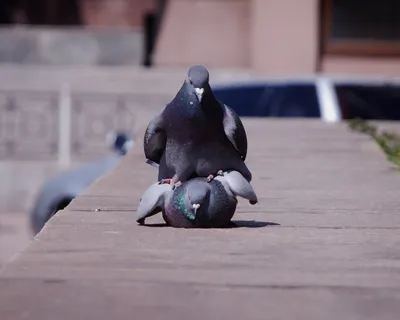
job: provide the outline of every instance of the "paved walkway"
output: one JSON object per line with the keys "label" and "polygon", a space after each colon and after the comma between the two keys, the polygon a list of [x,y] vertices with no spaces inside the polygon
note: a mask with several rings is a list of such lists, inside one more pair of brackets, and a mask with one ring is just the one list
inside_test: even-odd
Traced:
{"label": "paved walkway", "polygon": [[0,271],[4,264],[8,261],[13,258],[14,255],[20,251],[26,248],[30,242],[31,234],[32,236],[29,226],[26,212],[0,212]]}
{"label": "paved walkway", "polygon": [[156,177],[156,170],[145,164],[141,148],[134,149],[117,169],[94,185],[49,223],[27,250],[6,266],[0,274],[0,316],[1,320],[38,319],[260,319],[352,319],[399,319],[400,309],[400,222],[399,205],[400,175],[392,170],[378,147],[365,136],[350,132],[345,125],[327,125],[317,121],[277,121],[261,119],[244,121],[249,137],[249,166],[253,172],[253,184],[261,202],[252,207],[243,199],[234,218],[241,227],[233,229],[193,230],[174,229],[160,226],[161,216],[149,220],[153,227],[138,226],[134,219],[134,212],[142,192]]}

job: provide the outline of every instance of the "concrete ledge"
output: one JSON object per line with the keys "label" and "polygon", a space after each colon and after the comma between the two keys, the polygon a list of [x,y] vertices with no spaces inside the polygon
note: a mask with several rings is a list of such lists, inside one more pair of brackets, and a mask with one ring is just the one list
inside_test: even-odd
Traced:
{"label": "concrete ledge", "polygon": [[241,201],[234,219],[241,227],[233,229],[185,230],[161,227],[162,217],[155,217],[148,221],[154,226],[138,226],[134,220],[134,212],[143,191],[156,177],[156,170],[145,164],[141,147],[134,149],[115,170],[94,185],[53,218],[28,248],[0,272],[0,316],[1,320],[36,319],[131,319],[142,316],[148,319],[360,319],[397,319],[400,312],[400,270],[398,245],[400,238],[400,216],[398,212],[400,177],[390,169],[382,154],[372,147],[373,143],[366,136],[350,132],[344,124],[328,125],[319,121],[246,119],[244,123],[249,135],[249,166],[253,172],[253,185],[259,196],[260,204],[252,207],[245,201]]}
{"label": "concrete ledge", "polygon": [[81,65],[85,66],[100,65],[141,65],[143,57],[143,35],[141,29],[123,29],[117,28],[113,29],[91,28],[93,29],[73,28],[57,29],[35,28],[3,28],[0,28],[0,63],[35,64],[62,65]]}

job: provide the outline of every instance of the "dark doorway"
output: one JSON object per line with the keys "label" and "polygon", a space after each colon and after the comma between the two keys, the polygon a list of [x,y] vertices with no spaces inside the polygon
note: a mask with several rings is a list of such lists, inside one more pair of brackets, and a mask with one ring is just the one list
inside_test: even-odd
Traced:
{"label": "dark doorway", "polygon": [[81,9],[79,0],[0,0],[0,24],[14,24],[21,23],[35,25],[61,26],[76,25],[81,25],[82,23]]}
{"label": "dark doorway", "polygon": [[82,23],[79,0],[30,0],[26,1],[23,9],[27,18],[27,23],[35,25],[81,25]]}
{"label": "dark doorway", "polygon": [[163,17],[167,4],[168,0],[156,0],[156,8],[155,12],[150,12],[144,15],[143,21],[144,31],[144,52],[143,65],[147,67],[152,66],[152,56],[155,44],[156,44]]}
{"label": "dark doorway", "polygon": [[21,3],[21,1],[15,0],[1,0],[0,3],[0,24],[3,25],[13,24],[15,22],[15,18],[17,10]]}

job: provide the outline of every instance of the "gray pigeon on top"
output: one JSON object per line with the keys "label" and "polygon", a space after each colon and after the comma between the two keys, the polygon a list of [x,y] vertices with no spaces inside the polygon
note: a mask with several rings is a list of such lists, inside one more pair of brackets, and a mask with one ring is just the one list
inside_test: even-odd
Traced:
{"label": "gray pigeon on top", "polygon": [[247,136],[243,125],[239,117],[233,110],[216,99],[209,84],[209,74],[206,68],[201,65],[191,66],[182,86],[174,98],[164,109],[160,114],[150,121],[144,136],[144,152],[149,164],[159,164],[158,180],[163,183],[169,183],[174,186],[195,177],[206,177],[209,182],[217,175],[221,175],[224,170],[235,170],[240,172],[247,181],[251,181],[252,175],[244,162],[247,155]]}
{"label": "gray pigeon on top", "polygon": [[136,221],[144,225],[145,219],[162,211],[164,220],[168,225],[179,228],[216,228],[229,226],[236,209],[237,203],[237,195],[249,200],[251,204],[255,204],[259,201],[250,183],[237,171],[226,171],[223,176],[218,176],[209,183],[205,177],[197,177],[182,183],[174,189],[170,184],[160,184],[157,182],[151,185],[144,193],[142,197],[136,213]]}

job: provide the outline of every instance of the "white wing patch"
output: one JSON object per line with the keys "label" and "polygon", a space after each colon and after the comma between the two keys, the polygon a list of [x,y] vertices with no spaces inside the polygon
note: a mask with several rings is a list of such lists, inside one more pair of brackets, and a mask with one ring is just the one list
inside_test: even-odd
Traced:
{"label": "white wing patch", "polygon": [[237,146],[233,138],[233,137],[235,134],[237,128],[233,118],[231,111],[224,105],[223,105],[225,113],[224,120],[224,131],[226,135],[238,152],[240,153],[240,151]]}

